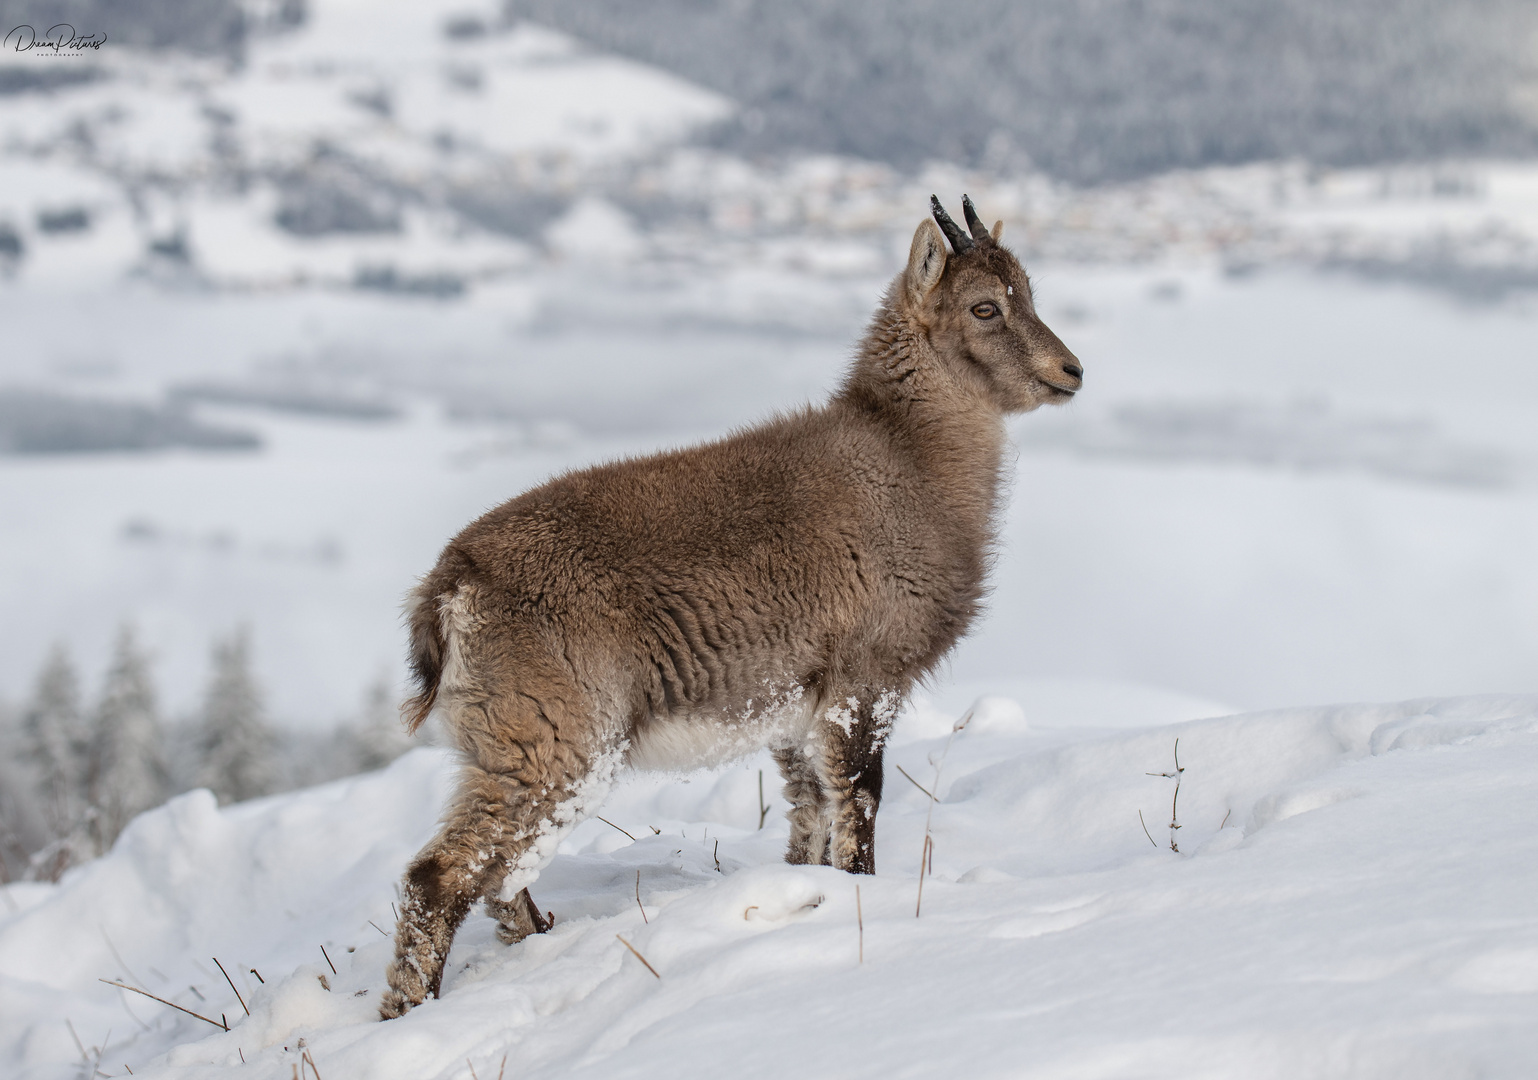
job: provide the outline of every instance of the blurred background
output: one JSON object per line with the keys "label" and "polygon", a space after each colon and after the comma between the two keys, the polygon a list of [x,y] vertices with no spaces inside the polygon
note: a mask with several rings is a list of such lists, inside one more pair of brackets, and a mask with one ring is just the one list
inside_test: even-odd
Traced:
{"label": "blurred background", "polygon": [[379,765],[408,745],[393,724],[403,670],[399,599],[469,518],[564,468],[710,437],[828,393],[935,191],[954,209],[967,191],[1033,271],[1041,312],[1087,366],[1087,389],[1070,407],[1015,420],[1017,455],[990,613],[928,693],[963,703],[982,691],[1016,697],[1034,724],[1127,724],[1270,706],[1538,688],[1538,7],[1527,0],[898,0],[877,6],[845,0],[0,0],[0,167],[0,846],[6,875],[50,876],[109,842],[128,815],[196,783],[234,800]]}

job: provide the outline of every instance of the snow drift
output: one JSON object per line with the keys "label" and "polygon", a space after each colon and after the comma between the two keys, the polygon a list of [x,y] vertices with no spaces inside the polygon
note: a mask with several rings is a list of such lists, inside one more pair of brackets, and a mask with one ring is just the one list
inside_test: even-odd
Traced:
{"label": "snow drift", "polygon": [[[1521,1076],[1538,1053],[1532,1010],[1538,990],[1538,834],[1525,813],[1538,786],[1538,697],[1481,697],[1285,710],[1123,730],[1065,727],[994,696],[944,750],[954,716],[922,701],[905,713],[889,758],[889,768],[874,879],[780,863],[784,834],[777,800],[759,830],[758,760],[681,779],[635,774],[568,840],[533,892],[558,918],[550,934],[504,948],[484,914],[471,915],[452,952],[443,997],[388,1025],[376,1022],[398,872],[431,831],[455,764],[442,750],[415,751],[386,771],[220,810],[204,791],[136,819],[109,855],[52,885],[10,885],[0,896],[0,1058],[10,1076],[74,1077],[97,1063],[107,1075],[210,1077],[245,1062],[243,1075],[288,1077],[306,1052],[325,1077],[479,1077],[514,1076],[890,1076]],[[938,765],[934,868],[915,919],[919,855]],[[228,1031],[96,980],[126,981],[231,1027]],[[1183,772],[1174,831],[1172,771],[1176,738]],[[240,990],[248,1015],[213,963],[216,956]]]}

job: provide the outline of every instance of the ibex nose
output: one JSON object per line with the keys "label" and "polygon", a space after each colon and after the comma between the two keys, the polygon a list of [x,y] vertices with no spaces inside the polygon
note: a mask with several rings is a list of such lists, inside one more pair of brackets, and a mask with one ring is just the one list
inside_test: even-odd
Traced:
{"label": "ibex nose", "polygon": [[1076,379],[1082,380],[1083,372],[1082,367],[1075,363],[1065,363],[1062,370],[1068,375]]}

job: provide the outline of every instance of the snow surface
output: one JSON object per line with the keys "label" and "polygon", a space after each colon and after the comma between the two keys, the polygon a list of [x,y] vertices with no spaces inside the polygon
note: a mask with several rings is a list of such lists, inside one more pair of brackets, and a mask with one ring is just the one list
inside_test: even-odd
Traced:
{"label": "snow surface", "polygon": [[[940,761],[955,713],[922,701],[900,718],[888,760],[928,786],[939,772],[934,868],[914,917],[927,796],[889,767],[873,879],[780,862],[786,831],[779,804],[758,831],[757,774],[766,758],[685,779],[632,774],[594,819],[574,831],[532,892],[558,919],[551,933],[505,948],[478,910],[459,933],[440,998],[387,1025],[377,1021],[397,874],[432,829],[455,765],[445,751],[416,750],[383,772],[219,810],[206,792],[193,792],[135,821],[110,854],[51,885],[15,884],[0,894],[0,1063],[17,1080],[76,1077],[83,1065],[66,1019],[106,1075],[287,1078],[305,1051],[325,1077],[494,1077],[505,1054],[508,1076],[646,1076],[1523,1077],[1538,1058],[1538,911],[1538,835],[1529,822],[1538,771],[1538,697],[1483,697],[1285,710],[1114,730],[1071,725],[1001,695],[984,700]],[[128,981],[209,1017],[226,1017],[229,1033],[98,980]],[[1178,855],[1168,849],[1171,779],[1179,739]],[[1158,718],[1168,703],[1124,701],[1122,723]],[[248,1017],[212,962],[217,956],[242,992]],[[661,978],[648,973],[616,936],[638,949]]]}

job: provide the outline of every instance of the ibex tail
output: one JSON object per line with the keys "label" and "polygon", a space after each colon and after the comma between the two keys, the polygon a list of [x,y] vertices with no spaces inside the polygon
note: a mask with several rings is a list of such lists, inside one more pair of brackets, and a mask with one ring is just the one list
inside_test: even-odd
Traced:
{"label": "ibex tail", "polygon": [[442,629],[440,605],[445,594],[452,594],[456,585],[458,567],[448,570],[441,565],[424,578],[408,597],[406,615],[410,640],[408,662],[417,691],[401,705],[401,714],[409,733],[415,733],[433,709],[436,701],[444,661],[445,645]]}

